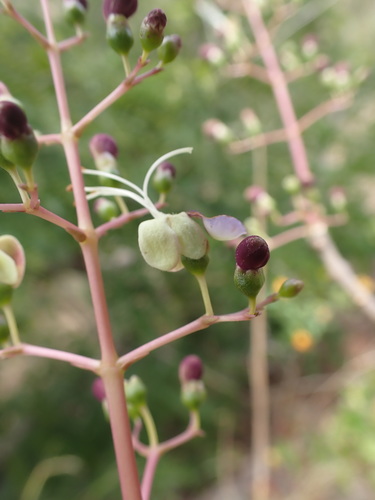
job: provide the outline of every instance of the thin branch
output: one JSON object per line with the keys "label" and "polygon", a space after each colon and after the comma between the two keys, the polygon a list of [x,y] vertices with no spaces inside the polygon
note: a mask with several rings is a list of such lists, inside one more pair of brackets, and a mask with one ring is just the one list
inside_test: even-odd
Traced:
{"label": "thin branch", "polygon": [[3,2],[4,8],[4,12],[25,28],[25,30],[29,32],[32,37],[46,50],[48,49],[50,45],[46,37],[41,33],[28,21],[22,16],[16,10],[10,2],[6,1],[7,2]]}
{"label": "thin branch", "polygon": [[256,316],[250,315],[248,308],[244,309],[244,310],[234,313],[224,315],[202,316],[195,320],[179,328],[161,336],[131,351],[118,359],[117,364],[124,370],[137,361],[143,358],[155,350],[174,341],[182,338],[192,333],[206,329],[210,326],[217,323],[249,321]]}
{"label": "thin branch", "polygon": [[0,350],[0,359],[3,359],[20,356],[31,356],[51,359],[66,362],[76,367],[94,372],[98,372],[100,365],[100,361],[95,359],[91,358],[68,352],[43,347],[29,344],[21,343],[14,347],[11,347]]}
{"label": "thin branch", "polygon": [[154,68],[149,71],[142,74],[137,77],[134,72],[135,70],[139,71],[144,66],[139,63],[128,77],[123,81],[105,98],[92,109],[78,122],[72,127],[72,131],[75,136],[78,137],[82,134],[84,129],[94,120],[116,101],[132,88],[140,83],[147,78],[156,74],[162,71],[162,68]]}

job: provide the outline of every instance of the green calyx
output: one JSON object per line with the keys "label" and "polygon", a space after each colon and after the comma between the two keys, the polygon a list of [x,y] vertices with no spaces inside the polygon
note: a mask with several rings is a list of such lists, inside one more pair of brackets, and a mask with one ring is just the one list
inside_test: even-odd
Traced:
{"label": "green calyx", "polygon": [[109,44],[113,50],[120,54],[128,54],[134,43],[134,38],[126,17],[122,15],[118,14],[111,14],[107,20],[107,26],[106,37]]}
{"label": "green calyx", "polygon": [[[1,137],[0,147],[2,156],[11,165],[16,165],[24,169],[30,169],[33,165],[37,156],[39,147],[38,146],[38,142],[32,130],[27,134],[25,134],[16,139],[10,139],[4,136]],[[10,168],[9,167],[2,167],[4,168]],[[1,163],[1,156],[0,161]]]}
{"label": "green calyx", "polygon": [[204,256],[198,259],[192,259],[181,255],[181,261],[183,265],[187,271],[194,275],[204,275],[205,272],[209,262],[209,258],[208,255],[204,255]]}
{"label": "green calyx", "polygon": [[234,277],[234,282],[236,286],[243,294],[252,299],[256,297],[264,284],[265,280],[264,272],[262,268],[255,270],[250,270],[246,271],[242,270],[239,266],[236,266]]}
{"label": "green calyx", "polygon": [[191,411],[199,409],[199,408],[206,398],[206,392],[204,384],[202,380],[190,380],[182,385],[181,392],[181,400],[184,406],[185,406]]}

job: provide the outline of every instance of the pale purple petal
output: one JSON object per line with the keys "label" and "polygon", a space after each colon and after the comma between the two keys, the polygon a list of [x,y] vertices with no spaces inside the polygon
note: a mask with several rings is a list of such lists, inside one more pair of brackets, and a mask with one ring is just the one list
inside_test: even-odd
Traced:
{"label": "pale purple petal", "polygon": [[202,216],[202,220],[205,228],[209,235],[215,239],[221,241],[227,241],[235,239],[247,233],[245,226],[237,219],[233,217],[225,215],[221,215],[209,218]]}

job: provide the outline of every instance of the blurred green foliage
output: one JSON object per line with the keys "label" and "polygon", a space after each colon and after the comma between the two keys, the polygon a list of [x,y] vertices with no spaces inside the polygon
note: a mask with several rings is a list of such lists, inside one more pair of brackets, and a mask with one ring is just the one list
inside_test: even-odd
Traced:
{"label": "blurred green foliage", "polygon": [[[281,127],[270,88],[249,78],[230,79],[198,56],[200,44],[216,39],[197,14],[193,2],[163,0],[156,6],[165,10],[168,17],[167,33],[179,33],[184,41],[180,57],[161,74],[137,86],[87,128],[81,140],[82,165],[94,167],[87,146],[92,134],[103,132],[113,135],[120,147],[119,166],[123,175],[140,184],[149,165],[162,154],[179,147],[194,146],[193,155],[175,158],[178,181],[168,200],[171,211],[196,210],[208,216],[225,213],[244,220],[251,211],[242,194],[252,180],[251,168],[257,157],[247,154],[233,157],[224,147],[208,140],[201,132],[203,122],[213,116],[239,130],[239,114],[244,107],[253,107],[266,131]],[[74,476],[57,476],[48,480],[40,499],[115,500],[119,497],[110,433],[99,405],[91,395],[92,375],[61,364],[38,359],[16,359],[0,364],[0,498],[19,499],[25,481],[36,465],[47,458],[70,454],[81,458],[85,466]],[[236,447],[245,454],[248,448],[249,420],[246,356],[248,345],[248,326],[235,324],[215,326],[155,352],[132,368],[148,386],[150,406],[163,439],[183,430],[188,418],[179,401],[178,363],[186,353],[197,353],[204,359],[209,397],[203,408],[202,420],[207,437],[193,442],[163,458],[155,482],[154,499],[194,499],[203,486],[216,479],[216,457],[221,414],[228,420]],[[25,247],[28,265],[24,285],[16,292],[15,307],[24,341],[99,356],[80,250],[68,235],[44,221],[21,214],[1,214],[1,233],[13,233]],[[358,273],[372,274],[373,265],[374,217],[373,194],[374,75],[371,71],[349,110],[324,118],[305,134],[310,159],[323,200],[332,186],[342,185],[348,194],[350,219],[347,225],[333,230],[333,236]],[[195,281],[188,273],[162,273],[145,265],[136,246],[137,221],[121,229],[108,234],[101,243],[103,267],[118,349],[121,353],[196,318],[204,311]],[[301,327],[310,330],[319,348],[309,353],[301,360],[305,374],[334,369],[342,362],[342,316],[360,313],[330,280],[314,252],[301,240],[274,251],[269,264],[269,289],[275,277],[282,275],[304,280],[306,289],[294,302],[283,301],[270,307],[271,366],[279,369],[291,357],[290,332]],[[291,38],[298,45],[306,33],[316,32],[323,51],[334,61],[347,60],[354,66],[373,66],[371,2],[347,0],[325,10],[321,2],[304,2],[300,14],[288,20],[276,39],[279,48]],[[13,95],[22,101],[32,126],[43,133],[55,133],[59,127],[53,86],[45,53],[14,21],[0,15],[0,79],[6,83]],[[85,44],[62,56],[73,119],[78,120],[123,79],[121,60],[105,44],[105,28],[98,1],[91,0],[86,27],[91,34]],[[59,147],[43,147],[35,169],[43,206],[74,222],[74,211],[64,157]],[[226,313],[246,307],[246,301],[232,286],[234,261],[232,249],[212,241],[208,277],[215,312]],[[292,171],[287,145],[279,144],[268,148],[269,190],[281,211],[290,210],[288,195],[280,189],[282,179]],[[299,117],[330,96],[314,74],[290,85]],[[13,2],[27,19],[43,31],[38,2]],[[1,171],[0,202],[17,202],[17,194],[6,173]],[[73,35],[62,19],[60,2],[51,2],[58,39]],[[134,31],[154,4],[140,0],[139,11],[130,21]],[[335,353],[326,365],[322,351],[325,347]],[[131,54],[133,64],[141,50],[138,43]],[[246,24],[242,24],[245,34],[250,34]]]}

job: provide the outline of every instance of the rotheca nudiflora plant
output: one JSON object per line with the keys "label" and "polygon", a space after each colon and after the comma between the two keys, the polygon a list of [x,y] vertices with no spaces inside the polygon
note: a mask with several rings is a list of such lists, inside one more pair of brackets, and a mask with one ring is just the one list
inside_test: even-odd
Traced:
{"label": "rotheca nudiflora plant", "polygon": [[[287,280],[278,292],[257,303],[256,298],[264,281],[263,268],[270,257],[267,242],[258,236],[248,235],[242,223],[229,215],[207,217],[197,212],[175,212],[167,204],[167,195],[176,179],[176,168],[170,161],[178,155],[192,153],[192,147],[185,147],[168,152],[154,162],[146,172],[141,186],[122,176],[118,167],[118,145],[115,138],[103,132],[92,137],[89,146],[95,169],[83,168],[78,147],[82,134],[91,123],[121,97],[143,81],[156,76],[177,57],[182,45],[180,36],[168,32],[167,15],[158,7],[146,15],[138,27],[132,25],[131,18],[138,8],[138,0],[104,0],[102,4],[85,0],[61,0],[61,21],[69,22],[75,32],[68,40],[56,40],[50,0],[39,0],[45,27],[45,35],[23,17],[10,0],[2,0],[2,13],[18,23],[48,57],[57,103],[61,128],[58,133],[42,134],[34,130],[20,96],[13,96],[6,82],[0,84],[0,163],[2,175],[11,177],[20,197],[14,203],[0,204],[0,211],[38,217],[59,227],[80,246],[84,260],[100,352],[100,360],[73,353],[23,342],[12,306],[13,292],[22,284],[26,260],[21,241],[8,234],[0,235],[0,305],[4,318],[0,327],[1,359],[28,356],[43,357],[68,363],[93,374],[93,393],[102,404],[111,428],[122,500],[150,500],[154,476],[160,457],[167,452],[202,434],[199,411],[206,395],[203,379],[203,362],[197,355],[190,355],[182,360],[178,372],[181,385],[181,399],[190,416],[185,430],[163,442],[159,440],[157,429],[147,402],[147,391],[144,383],[136,374],[125,380],[126,369],[156,349],[192,333],[222,322],[249,321],[256,317],[266,305],[283,297],[292,297],[301,290],[302,284],[296,280]],[[182,272],[186,270],[196,278],[203,301],[204,313],[198,312],[195,320],[166,333],[160,333],[144,345],[125,353],[118,353],[114,342],[99,257],[99,241],[105,234],[141,217],[143,221],[137,224],[139,251],[146,264],[163,272]],[[61,55],[86,41],[85,21],[88,8],[104,18],[103,27],[109,47],[117,53],[124,67],[124,78],[112,92],[76,122],[72,121]],[[214,313],[205,274],[209,261],[209,238],[238,244],[233,263],[236,285],[249,300],[249,306],[240,311],[227,314]],[[49,144],[59,145],[64,154],[71,184],[72,202],[76,211],[76,221],[66,220],[43,205],[43,193],[38,191],[38,151]],[[142,477],[138,472],[135,457],[136,451],[146,459]],[[160,194],[159,200],[153,201],[148,190],[151,182]],[[136,63],[132,65],[129,55],[130,50],[139,51]],[[135,211],[128,210],[127,199],[140,205]],[[94,211],[103,222],[95,228],[92,216]],[[140,429],[144,427],[148,442],[140,442]],[[95,177],[94,185],[86,186],[85,179]],[[233,286],[232,277],[228,276],[228,286]]]}

